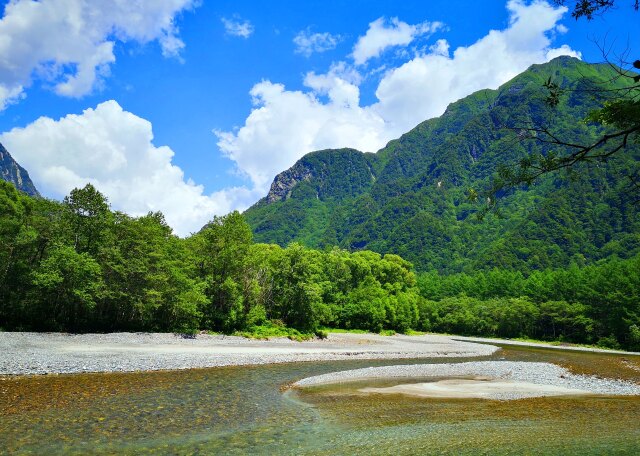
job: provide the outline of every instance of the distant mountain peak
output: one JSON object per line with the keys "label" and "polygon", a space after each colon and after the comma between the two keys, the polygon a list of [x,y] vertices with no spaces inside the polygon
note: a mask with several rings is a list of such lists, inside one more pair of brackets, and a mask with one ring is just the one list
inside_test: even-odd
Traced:
{"label": "distant mountain peak", "polygon": [[267,196],[259,201],[258,205],[284,201],[292,197],[293,192],[303,183],[307,183],[317,199],[336,198],[341,198],[361,189],[368,188],[375,179],[370,162],[372,154],[366,154],[354,149],[344,148],[342,149],[315,151],[306,155],[299,160],[290,168],[280,173],[274,178]]}
{"label": "distant mountain peak", "polygon": [[17,163],[3,145],[0,142],[0,178],[11,183],[19,190],[32,196],[40,196],[39,193],[30,178],[28,172]]}

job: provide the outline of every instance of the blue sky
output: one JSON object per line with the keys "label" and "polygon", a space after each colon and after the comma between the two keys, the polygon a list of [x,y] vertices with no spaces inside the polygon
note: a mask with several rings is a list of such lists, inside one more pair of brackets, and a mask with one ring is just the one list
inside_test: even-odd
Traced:
{"label": "blue sky", "polygon": [[274,175],[292,165],[302,154],[319,148],[350,146],[373,152],[423,120],[441,114],[447,104],[480,88],[497,87],[529,66],[566,53],[594,63],[603,59],[596,43],[612,46],[610,55],[640,48],[640,15],[621,1],[618,9],[590,22],[573,20],[563,9],[539,2],[521,1],[271,1],[150,0],[146,2],[87,0],[16,0],[5,3],[0,29],[0,141],[29,172],[44,195],[59,199],[74,187],[90,181],[106,194],[114,208],[136,215],[161,209],[176,232],[183,235],[196,230],[214,215],[245,208],[265,194]]}

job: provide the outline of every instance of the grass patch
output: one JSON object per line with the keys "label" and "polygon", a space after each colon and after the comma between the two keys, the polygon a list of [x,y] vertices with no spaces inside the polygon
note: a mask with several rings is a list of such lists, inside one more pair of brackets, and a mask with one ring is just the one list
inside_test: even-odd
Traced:
{"label": "grass patch", "polygon": [[[328,333],[336,333],[359,334],[375,334],[370,331],[359,329],[354,329],[332,328],[328,328],[324,327],[319,330]],[[377,334],[385,336],[392,336],[398,334],[393,330],[382,330]]]}
{"label": "grass patch", "polygon": [[621,351],[622,349],[618,348],[603,346],[604,345],[588,344],[574,343],[562,341],[544,341],[535,339],[525,338],[515,338],[511,339],[500,339],[503,340],[510,340],[522,342],[536,343],[541,344],[553,346],[564,347],[577,347],[593,349],[610,350],[614,350]]}
{"label": "grass patch", "polygon": [[421,331],[417,331],[409,329],[403,334],[410,336],[421,336],[429,334],[429,333]]}
{"label": "grass patch", "polygon": [[[293,328],[286,327],[286,326],[271,322],[265,322],[265,324],[253,326],[243,331],[237,331],[233,333],[234,336],[238,336],[255,339],[267,339],[275,337],[286,337],[292,340],[301,341],[312,339],[317,335],[314,333],[303,333]],[[324,338],[319,333],[317,337]]]}
{"label": "grass patch", "polygon": [[362,334],[366,334],[370,333],[369,331],[357,329],[352,329],[332,328],[328,328],[324,327],[320,329],[328,333],[341,333]]}

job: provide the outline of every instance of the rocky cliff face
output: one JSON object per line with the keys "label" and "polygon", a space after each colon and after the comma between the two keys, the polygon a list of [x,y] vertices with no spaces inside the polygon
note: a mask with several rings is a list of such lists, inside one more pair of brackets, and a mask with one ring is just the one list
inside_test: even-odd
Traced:
{"label": "rocky cliff face", "polygon": [[274,180],[266,197],[260,200],[256,206],[262,206],[294,199],[304,194],[318,200],[335,199],[339,200],[357,194],[371,187],[376,178],[372,166],[375,154],[363,153],[354,149],[344,148],[342,149],[316,151],[306,155],[289,169],[277,175]]}
{"label": "rocky cliff face", "polygon": [[0,178],[14,184],[16,188],[32,196],[40,196],[35,186],[31,180],[27,171],[18,164],[4,147],[1,143],[0,146]]}
{"label": "rocky cliff face", "polygon": [[301,182],[311,179],[313,176],[311,169],[304,163],[298,162],[291,168],[277,175],[274,180],[266,197],[267,203],[272,203],[278,201],[286,200],[291,194],[292,189]]}

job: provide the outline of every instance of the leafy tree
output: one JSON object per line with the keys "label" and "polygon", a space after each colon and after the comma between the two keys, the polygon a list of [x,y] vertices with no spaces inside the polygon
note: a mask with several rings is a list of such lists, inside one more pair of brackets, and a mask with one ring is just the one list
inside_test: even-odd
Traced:
{"label": "leafy tree", "polygon": [[27,223],[32,207],[31,200],[21,194],[12,184],[0,180],[0,328],[21,318],[22,309],[18,306],[19,298],[28,288],[29,280],[28,275],[30,271],[30,256],[36,235]]}
{"label": "leafy tree", "polygon": [[63,203],[66,209],[65,216],[67,219],[67,226],[73,239],[74,247],[78,253],[82,253],[86,252],[92,255],[96,255],[100,247],[112,218],[107,199],[91,184],[87,184],[83,189],[73,189],[68,196],[64,198]]}
{"label": "leafy tree", "polygon": [[[570,6],[572,18],[579,19],[583,17],[591,21],[595,15],[603,14],[615,6],[616,0],[575,0],[571,1],[563,0],[554,0],[554,4],[563,6],[567,5]],[[637,12],[640,5],[640,0],[632,0],[631,5]]]}
{"label": "leafy tree", "polygon": [[554,340],[558,339],[586,343],[593,341],[596,322],[592,318],[588,317],[588,306],[578,302],[570,303],[563,301],[549,301],[540,303],[539,310],[538,327],[535,332],[540,339]]}
{"label": "leafy tree", "polygon": [[387,318],[387,302],[389,298],[380,284],[372,277],[370,276],[356,288],[349,292],[346,298],[345,304],[340,311],[339,321],[341,326],[350,329],[363,329],[375,332],[379,332],[386,326]]}
{"label": "leafy tree", "polygon": [[199,329],[200,308],[205,303],[204,284],[195,274],[194,260],[189,254],[184,242],[173,236],[161,213],[155,212],[133,220],[123,214],[116,214],[117,221],[112,228],[114,243],[101,251],[100,259],[107,292],[96,312],[96,323],[100,329],[109,330],[120,328],[158,330],[170,329],[187,332]]}
{"label": "leafy tree", "polygon": [[274,292],[276,296],[276,305],[277,313],[284,323],[294,328],[305,331],[315,331],[320,323],[327,319],[330,309],[322,302],[322,289],[319,284],[322,272],[321,265],[321,256],[319,252],[307,249],[299,244],[294,243],[285,249],[277,267],[278,272],[275,277]]}
{"label": "leafy tree", "polygon": [[[38,294],[36,309],[30,309],[34,318],[34,324],[41,329],[66,330],[79,331],[87,325],[90,315],[100,297],[102,290],[102,284],[100,274],[100,268],[96,261],[86,253],[78,253],[71,246],[56,246],[51,251],[49,255],[32,274],[33,292]],[[37,313],[49,317],[38,322]]]}
{"label": "leafy tree", "polygon": [[252,242],[252,234],[248,225],[240,214],[236,211],[222,217],[216,217],[198,234],[202,239],[201,246],[203,250],[201,268],[205,276],[206,284],[206,292],[209,302],[204,310],[205,324],[215,328],[240,329],[243,325],[242,317],[246,309],[243,295],[244,275],[246,265]]}
{"label": "leafy tree", "polygon": [[420,299],[419,294],[414,290],[403,292],[388,297],[387,316],[387,324],[389,328],[401,333],[405,333],[411,329],[416,328],[419,317],[418,303]]}
{"label": "leafy tree", "polygon": [[14,263],[20,245],[29,234],[23,231],[24,224],[24,220],[30,208],[26,198],[22,197],[15,187],[7,182],[0,180],[0,236],[3,241],[0,245],[0,289],[4,290],[6,285],[7,276]]}

